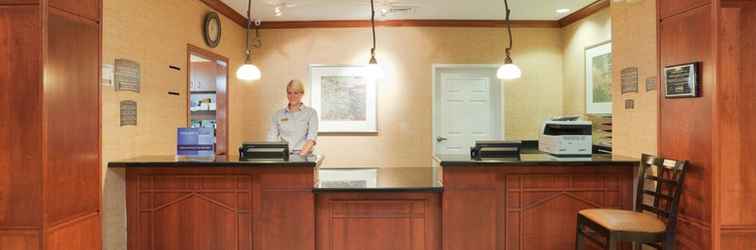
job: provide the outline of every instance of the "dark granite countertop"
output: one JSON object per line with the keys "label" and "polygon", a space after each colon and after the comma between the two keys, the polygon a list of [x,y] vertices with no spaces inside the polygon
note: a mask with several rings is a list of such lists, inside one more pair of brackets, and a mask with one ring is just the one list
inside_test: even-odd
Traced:
{"label": "dark granite countertop", "polygon": [[581,157],[558,157],[543,153],[537,153],[533,154],[521,154],[520,159],[512,158],[502,158],[478,160],[471,159],[470,155],[438,155],[434,156],[434,160],[439,163],[440,166],[445,167],[478,166],[478,167],[493,166],[585,166],[618,166],[637,165],[640,161],[634,158],[604,154],[595,154],[591,156]]}
{"label": "dark granite countertop", "polygon": [[318,168],[315,192],[442,192],[441,169],[437,167],[398,167],[394,168]]}
{"label": "dark granite countertop", "polygon": [[107,163],[109,168],[152,168],[175,167],[277,167],[281,166],[292,167],[317,167],[322,161],[324,157],[320,155],[311,155],[306,157],[302,157],[297,155],[291,155],[289,161],[279,160],[240,160],[239,155],[233,155],[229,156],[218,156],[211,160],[179,160],[174,156],[143,156],[122,160]]}

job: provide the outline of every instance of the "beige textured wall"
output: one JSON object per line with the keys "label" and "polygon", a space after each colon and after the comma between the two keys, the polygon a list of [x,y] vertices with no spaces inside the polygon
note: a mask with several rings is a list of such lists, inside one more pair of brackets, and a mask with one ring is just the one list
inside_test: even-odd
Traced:
{"label": "beige textured wall", "polygon": [[[617,83],[613,89],[613,146],[615,154],[637,157],[642,153],[656,154],[657,150],[658,91],[645,91],[645,79],[657,76],[658,72],[656,39],[657,35],[656,18],[656,1],[650,0],[643,0],[630,3],[619,2],[612,3],[611,10],[614,42],[613,47],[613,82]],[[635,66],[639,68],[639,93],[629,93],[622,95],[619,87],[621,68]],[[624,99],[633,99],[635,103],[635,109],[625,110],[624,105]]]}
{"label": "beige textured wall", "polygon": [[[141,155],[175,155],[176,128],[186,126],[187,71],[186,58],[187,43],[205,48],[201,33],[201,27],[204,15],[210,9],[199,1],[173,0],[143,1],[105,0],[103,8],[103,63],[112,64],[115,58],[124,58],[134,60],[141,63],[141,74],[142,80],[141,93],[117,92],[111,87],[102,87],[102,108],[103,116],[102,127],[103,149],[103,223],[104,250],[119,250],[126,249],[124,175],[122,170],[113,171],[106,168],[106,162]],[[229,57],[232,70],[243,60],[243,29],[228,19],[222,17],[222,41],[219,47],[211,51]],[[138,102],[138,126],[119,127],[119,102],[123,100],[134,100]],[[245,85],[241,85],[232,77],[230,83],[230,114],[242,114],[243,106],[236,104],[239,100],[244,99]],[[232,119],[230,126],[230,145],[239,145],[241,119]],[[183,68],[180,72],[169,69],[168,65],[175,65]],[[167,95],[169,91],[180,92],[180,96]]]}
{"label": "beige textured wall", "polygon": [[[319,139],[318,152],[326,156],[325,167],[429,167],[432,163],[432,64],[502,64],[506,43],[505,29],[466,28],[380,27],[377,30],[378,47],[377,58],[386,71],[386,78],[379,83],[378,112],[379,135],[347,136],[322,135]],[[263,49],[256,51],[254,62],[259,65],[263,73],[263,79],[252,84],[249,96],[242,105],[250,107],[240,114],[232,113],[232,117],[242,117],[244,126],[243,139],[264,139],[271,115],[274,111],[283,107],[286,102],[284,86],[289,79],[300,79],[307,82],[309,64],[365,64],[369,58],[369,51],[371,44],[369,28],[343,28],[338,29],[262,30]],[[513,58],[524,71],[523,79],[505,83],[504,91],[505,133],[508,138],[517,139],[536,138],[542,121],[548,117],[562,114],[562,78],[561,31],[557,29],[523,29],[514,29],[515,44]]]}
{"label": "beige textured wall", "polygon": [[586,48],[607,41],[612,40],[612,19],[607,8],[579,21],[569,25],[563,28],[563,46],[564,62],[563,66],[564,78],[564,94],[563,103],[564,111],[565,115],[582,114],[586,112],[585,98],[586,94],[585,83],[585,61],[584,56]]}

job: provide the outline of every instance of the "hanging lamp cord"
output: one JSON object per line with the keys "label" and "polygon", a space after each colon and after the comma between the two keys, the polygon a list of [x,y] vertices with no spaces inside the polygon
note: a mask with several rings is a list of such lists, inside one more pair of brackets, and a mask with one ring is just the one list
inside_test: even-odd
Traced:
{"label": "hanging lamp cord", "polygon": [[246,49],[245,54],[246,52],[246,58],[245,63],[249,63],[251,59],[251,52],[249,39],[249,35],[251,27],[252,20],[251,19],[251,0],[248,1],[247,20],[246,37],[246,41],[245,46],[246,44]]}
{"label": "hanging lamp cord", "polygon": [[512,60],[510,56],[510,52],[513,46],[512,32],[511,29],[511,22],[510,17],[511,11],[508,5],[508,1],[504,0],[506,12],[506,16],[505,20],[507,28],[508,34],[509,43],[507,48],[506,49],[506,56],[505,63],[510,64],[512,63]]}
{"label": "hanging lamp cord", "polygon": [[376,46],[376,40],[375,23],[375,19],[374,0],[371,0],[371,18],[372,36],[373,46],[371,50],[371,58],[374,58]]}
{"label": "hanging lamp cord", "polygon": [[262,47],[262,42],[260,39],[259,29],[261,24],[259,20],[254,20],[255,24],[255,44],[250,46],[250,32],[253,21],[251,17],[252,0],[249,0],[248,3],[247,19],[246,38],[246,43],[245,41],[246,49],[246,58],[245,62],[248,63],[251,61],[251,48],[258,48]]}

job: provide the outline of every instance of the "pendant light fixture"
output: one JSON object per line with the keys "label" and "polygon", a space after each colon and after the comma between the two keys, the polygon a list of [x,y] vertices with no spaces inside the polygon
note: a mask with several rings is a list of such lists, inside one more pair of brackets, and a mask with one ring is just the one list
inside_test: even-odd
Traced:
{"label": "pendant light fixture", "polygon": [[261,72],[258,67],[251,63],[251,49],[261,47],[261,42],[259,38],[259,21],[255,20],[256,28],[256,44],[250,47],[249,35],[252,23],[251,10],[252,0],[249,0],[248,3],[247,17],[246,38],[246,56],[245,63],[237,69],[236,74],[237,78],[241,80],[245,80],[249,81],[261,79]]}
{"label": "pendant light fixture", "polygon": [[521,69],[516,65],[513,62],[510,55],[513,41],[512,36],[510,15],[511,11],[509,8],[507,0],[504,0],[506,12],[506,17],[505,22],[506,22],[509,40],[509,44],[505,51],[506,55],[505,64],[500,67],[497,71],[497,76],[499,79],[508,80],[517,79],[521,77],[522,73]]}
{"label": "pendant light fixture", "polygon": [[373,46],[371,50],[371,57],[367,68],[369,77],[373,79],[383,79],[384,75],[383,69],[379,66],[375,57],[376,43],[375,20],[374,0],[371,0],[371,17],[372,39],[372,44]]}

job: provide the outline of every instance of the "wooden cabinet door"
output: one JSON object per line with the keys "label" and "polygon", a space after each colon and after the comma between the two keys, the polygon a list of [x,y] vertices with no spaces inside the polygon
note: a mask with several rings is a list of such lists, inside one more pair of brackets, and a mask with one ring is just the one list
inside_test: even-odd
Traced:
{"label": "wooden cabinet door", "polygon": [[317,197],[317,224],[318,250],[440,250],[440,220],[439,215],[440,204],[439,195],[435,193],[320,193]]}

